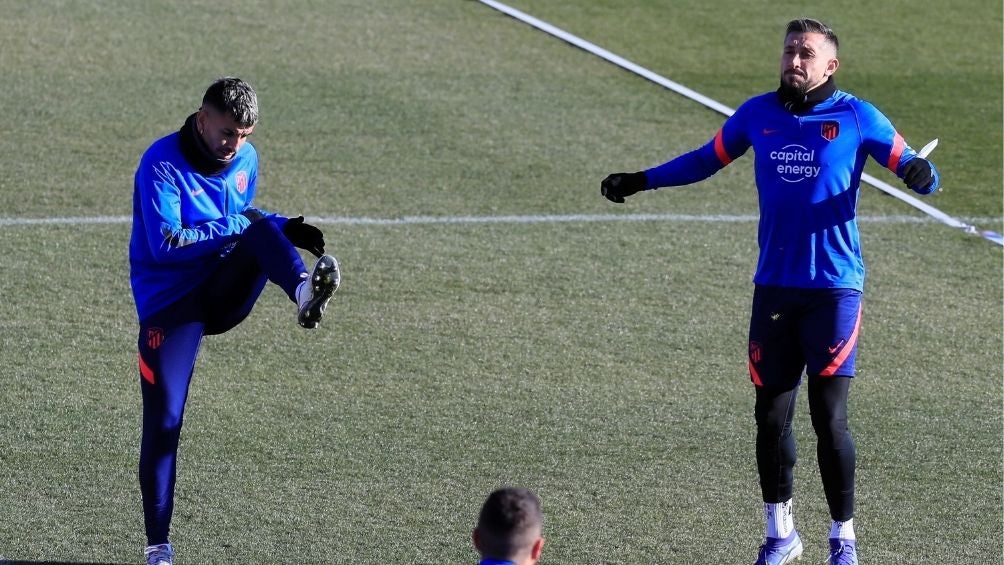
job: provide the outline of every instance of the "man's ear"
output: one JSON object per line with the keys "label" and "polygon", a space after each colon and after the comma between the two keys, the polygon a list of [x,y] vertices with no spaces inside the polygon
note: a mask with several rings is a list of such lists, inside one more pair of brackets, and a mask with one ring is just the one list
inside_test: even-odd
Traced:
{"label": "man's ear", "polygon": [[534,544],[531,549],[531,557],[535,562],[539,560],[541,556],[543,546],[545,541],[543,537],[539,537]]}
{"label": "man's ear", "polygon": [[201,106],[196,115],[196,122],[197,130],[200,135],[203,134],[206,127],[206,123],[208,119],[208,115],[206,110],[204,106]]}
{"label": "man's ear", "polygon": [[836,72],[839,67],[839,60],[835,57],[829,61],[826,68],[825,72],[826,76],[831,76]]}
{"label": "man's ear", "polygon": [[480,551],[481,550],[480,546],[478,530],[476,527],[472,532],[472,542],[476,550]]}

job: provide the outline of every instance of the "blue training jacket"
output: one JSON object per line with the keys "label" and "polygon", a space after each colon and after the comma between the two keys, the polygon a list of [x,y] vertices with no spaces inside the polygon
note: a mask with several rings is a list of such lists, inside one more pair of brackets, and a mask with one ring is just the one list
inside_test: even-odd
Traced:
{"label": "blue training jacket", "polygon": [[[756,284],[803,288],[852,288],[862,291],[865,273],[856,218],[861,175],[868,155],[902,178],[905,164],[917,156],[885,116],[870,103],[839,90],[799,116],[786,110],[775,91],[749,99],[728,119],[710,142],[695,150],[645,172],[649,189],[693,183],[708,178],[753,147],[760,218],[758,231],[759,257],[753,280]],[[935,191],[939,184],[938,172],[931,164],[934,183],[926,193]]]}
{"label": "blue training jacket", "polygon": [[176,132],[157,140],[143,155],[135,175],[133,202],[133,224],[129,250],[131,272],[130,280],[140,321],[178,300],[205,280],[230,250],[238,235],[249,226],[250,221],[240,213],[252,205],[257,186],[258,155],[251,143],[245,141],[227,168],[215,174],[201,175],[182,155],[180,133]]}

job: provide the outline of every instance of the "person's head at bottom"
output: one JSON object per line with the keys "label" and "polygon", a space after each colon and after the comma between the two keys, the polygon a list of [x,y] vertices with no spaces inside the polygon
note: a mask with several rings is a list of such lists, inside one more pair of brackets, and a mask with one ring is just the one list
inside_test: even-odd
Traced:
{"label": "person's head at bottom", "polygon": [[528,489],[516,487],[504,487],[491,493],[482,506],[477,523],[472,535],[473,542],[482,559],[481,564],[508,563],[519,565],[532,565],[537,563],[540,558],[544,540],[542,533],[543,517],[540,499]]}

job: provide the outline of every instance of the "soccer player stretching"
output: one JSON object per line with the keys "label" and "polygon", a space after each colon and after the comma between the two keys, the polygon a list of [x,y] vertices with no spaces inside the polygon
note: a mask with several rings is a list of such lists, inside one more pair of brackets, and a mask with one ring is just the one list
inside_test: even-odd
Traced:
{"label": "soccer player stretching", "polygon": [[[144,553],[149,565],[171,565],[174,552],[167,538],[173,510],[177,452],[186,398],[203,336],[222,334],[246,319],[268,280],[278,285],[298,307],[298,323],[305,328],[317,328],[328,301],[340,283],[339,265],[333,256],[325,255],[323,233],[300,217],[290,219],[252,207],[257,185],[258,160],[255,148],[247,141],[259,118],[256,92],[243,80],[227,77],[214,82],[205,93],[200,109],[189,117],[179,131],[157,140],[143,155],[135,175],[132,231],[130,245],[131,284],[139,318],[138,359],[143,406],[143,424],[139,468],[147,541]],[[303,248],[319,258],[309,275],[295,247]]]}
{"label": "soccer player stretching", "polygon": [[861,320],[861,296],[865,274],[856,219],[861,172],[869,155],[902,179],[911,190],[926,195],[939,188],[938,170],[906,144],[887,118],[872,105],[836,88],[833,77],[838,68],[838,39],[829,27],[813,19],[789,21],[784,41],[779,90],[748,99],[705,146],[642,172],[612,174],[601,182],[601,194],[617,204],[638,191],[689,184],[709,177],[753,147],[760,216],[758,236],[759,257],[755,273],[749,336],[749,373],[755,389],[756,456],[766,518],[766,535],[755,564],[780,565],[792,561],[804,551],[792,517],[793,470],[796,456],[792,425],[796,395],[804,370],[807,376],[809,409],[817,440],[817,460],[832,521],[829,537],[829,564],[857,564],[856,541],[853,527],[855,448],[848,426],[847,403]]}

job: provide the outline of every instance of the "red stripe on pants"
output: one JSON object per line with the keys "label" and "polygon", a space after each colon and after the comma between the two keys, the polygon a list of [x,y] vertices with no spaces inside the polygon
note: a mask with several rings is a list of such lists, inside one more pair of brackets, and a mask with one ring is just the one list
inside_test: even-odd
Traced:
{"label": "red stripe on pants", "polygon": [[153,370],[148,366],[140,354],[138,356],[139,370],[142,377],[145,380],[150,384],[153,385],[155,384],[155,376]]}
{"label": "red stripe on pants", "polygon": [[820,376],[833,376],[853,350],[856,345],[862,316],[862,311],[860,305],[853,331],[847,341],[831,362],[820,372]]}

